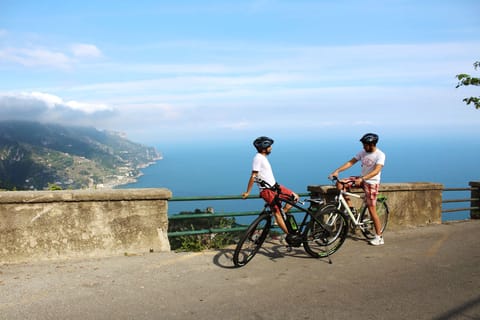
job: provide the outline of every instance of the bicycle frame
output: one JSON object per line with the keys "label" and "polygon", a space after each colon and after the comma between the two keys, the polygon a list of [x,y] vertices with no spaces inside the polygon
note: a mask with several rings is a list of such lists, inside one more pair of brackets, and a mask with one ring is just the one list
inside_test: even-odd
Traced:
{"label": "bicycle frame", "polygon": [[[297,204],[299,203],[304,206],[305,202],[305,201],[310,202],[310,204],[314,203],[319,205],[320,206],[324,204],[324,201],[319,199],[306,199],[303,201],[299,201],[296,203],[291,202],[287,200],[284,200],[285,202],[290,204],[292,207],[297,209],[304,213],[304,216],[302,221],[300,225],[303,228],[300,228],[300,232],[303,233],[303,229],[308,223],[308,218],[310,215],[311,219],[315,219],[318,223],[322,223],[322,227],[324,223],[320,222],[315,216],[314,213],[315,212],[310,209],[312,207],[304,208]],[[286,216],[283,212],[282,216],[282,218],[284,214],[286,218]],[[286,221],[286,222],[288,226],[288,221]],[[289,213],[292,214],[293,216],[293,213]]]}
{"label": "bicycle frame", "polygon": [[[323,227],[325,227],[323,223],[316,218],[313,211],[309,208],[305,208],[300,205],[305,205],[305,201],[318,204],[320,206],[324,204],[324,201],[320,199],[306,199],[303,201],[299,200],[295,201],[285,198],[280,198],[281,194],[279,190],[275,190],[275,197],[273,202],[280,210],[281,215],[284,222],[290,234],[291,233],[300,232],[302,235],[310,220],[308,218],[309,216],[313,219]],[[293,230],[292,227],[287,218],[287,214],[284,212],[282,203],[289,204],[293,208],[295,208],[305,214],[304,215],[302,221],[299,225],[294,217],[293,219],[297,227],[297,230]],[[273,218],[274,214],[271,209],[269,204],[265,204],[263,212],[268,212]],[[272,189],[272,187],[266,182],[260,179],[256,178],[256,182],[261,184],[266,187]],[[293,213],[289,213],[293,216]]]}
{"label": "bicycle frame", "polygon": [[337,208],[337,209],[341,210],[342,206],[345,210],[345,211],[348,215],[355,226],[363,226],[363,223],[360,222],[360,216],[361,210],[358,210],[357,215],[355,216],[349,206],[344,196],[344,195],[353,197],[358,198],[364,198],[362,197],[364,196],[341,190],[337,197],[336,202],[338,203]]}
{"label": "bicycle frame", "polygon": [[[320,211],[324,215],[327,225],[333,225],[337,223],[340,215],[343,215],[347,220],[349,230],[354,231],[358,228],[368,240],[372,240],[379,232],[382,233],[385,229],[388,221],[389,211],[386,201],[386,197],[382,195],[378,195],[376,204],[377,206],[377,217],[380,223],[380,227],[376,225],[374,220],[371,215],[364,193],[360,195],[356,193],[349,192],[350,190],[349,186],[344,187],[352,182],[350,180],[342,181],[335,176],[329,179],[335,183],[337,192],[335,194],[335,200],[328,203],[321,208]],[[363,205],[359,208],[350,208],[349,204],[348,197],[361,198],[363,203]],[[342,188],[339,184],[343,185]]]}
{"label": "bicycle frame", "polygon": [[[310,208],[305,208],[301,206],[305,204],[306,201],[312,203],[318,204],[318,206],[324,205],[324,201],[320,199],[306,199],[303,201],[294,202],[287,199],[283,199],[279,197],[279,194],[277,194],[274,200],[280,208],[281,215],[289,232],[293,232],[297,231],[302,234],[307,226],[309,221],[309,216],[314,219],[323,226],[322,222],[315,218],[314,212]],[[300,224],[293,218],[297,227],[297,230],[293,230],[287,218],[287,214],[292,215],[292,217],[294,213],[302,213],[304,214]],[[281,205],[283,202],[300,211],[300,212],[289,213],[285,213]],[[271,210],[269,204],[265,204],[263,212],[269,212],[270,216],[274,216],[274,214]]]}
{"label": "bicycle frame", "polygon": [[[361,195],[350,192],[342,188],[338,192],[338,194],[335,199],[335,207],[338,211],[345,212],[351,223],[351,226],[355,228],[360,228],[364,235],[367,233],[365,232],[372,233],[367,230],[371,227],[371,220],[366,220],[360,221],[364,216],[364,212],[369,209],[367,207],[364,194]],[[353,212],[348,204],[346,197],[362,198],[363,205],[357,209],[355,213]],[[385,202],[385,197],[379,196],[376,200],[382,203],[382,208],[385,208],[385,223],[382,227],[382,230],[384,230],[386,225],[386,221],[388,221],[388,208]],[[344,185],[348,184],[339,180],[338,177],[334,177],[330,180]],[[328,218],[335,222],[336,216],[333,215]],[[367,239],[369,237],[366,235]]]}

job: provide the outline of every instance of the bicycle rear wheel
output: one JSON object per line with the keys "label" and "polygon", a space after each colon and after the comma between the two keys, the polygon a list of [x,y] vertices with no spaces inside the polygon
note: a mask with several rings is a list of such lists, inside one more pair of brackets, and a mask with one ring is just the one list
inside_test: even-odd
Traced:
{"label": "bicycle rear wheel", "polygon": [[313,257],[318,258],[329,256],[338,250],[344,242],[348,233],[347,217],[333,205],[328,205],[323,207],[317,215],[311,219],[306,231],[306,238],[303,244],[306,252]]}
{"label": "bicycle rear wheel", "polygon": [[267,236],[271,226],[271,217],[269,213],[262,213],[253,221],[247,229],[245,233],[240,240],[237,245],[233,257],[233,262],[236,267],[240,267],[246,265],[255,255],[258,251],[265,240]]}
{"label": "bicycle rear wheel", "polygon": [[[362,211],[360,218],[361,224],[362,222],[361,230],[364,236],[368,239],[374,239],[376,234],[375,227],[369,211],[367,207],[365,206]],[[385,230],[388,222],[389,210],[386,202],[382,199],[378,199],[376,204],[376,208],[377,214],[380,220],[381,226],[381,230],[382,234]]]}

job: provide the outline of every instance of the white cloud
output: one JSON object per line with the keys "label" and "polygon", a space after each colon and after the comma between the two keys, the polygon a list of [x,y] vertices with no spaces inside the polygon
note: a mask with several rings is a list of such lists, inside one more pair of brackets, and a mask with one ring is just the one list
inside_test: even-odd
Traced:
{"label": "white cloud", "polygon": [[71,50],[74,56],[77,57],[97,58],[102,56],[102,52],[94,45],[90,44],[83,44],[77,43],[79,44],[74,44],[71,46]]}
{"label": "white cloud", "polygon": [[30,93],[23,93],[17,96],[18,97],[22,99],[28,99],[33,98],[43,102],[49,107],[47,108],[53,108],[57,105],[61,105],[64,101],[62,99],[54,95],[45,93],[37,92],[34,92]]}
{"label": "white cloud", "polygon": [[21,65],[27,67],[51,67],[59,69],[70,69],[72,64],[72,60],[68,56],[61,52],[39,48],[28,49],[18,48],[7,48],[5,49],[0,49],[0,58],[6,62],[10,62]]}
{"label": "white cloud", "polygon": [[20,96],[27,98],[27,99],[31,97],[43,102],[50,108],[61,107],[65,107],[69,108],[73,110],[77,110],[85,113],[90,114],[97,112],[106,111],[113,111],[113,108],[104,104],[87,103],[83,102],[73,101],[69,101],[65,102],[60,97],[50,94],[38,92],[34,92],[30,93],[24,93]]}
{"label": "white cloud", "polygon": [[65,101],[61,98],[51,94],[39,92],[30,92],[32,93],[8,94],[0,94],[0,119],[5,120],[26,120],[44,122],[56,122],[68,124],[87,125],[94,125],[95,122],[99,122],[113,116],[116,111],[113,107],[103,104],[87,102],[69,101]]}
{"label": "white cloud", "polygon": [[[62,50],[54,48],[47,48],[38,46],[26,47],[4,47],[0,46],[0,65],[3,64],[21,65],[28,68],[50,68],[64,70],[72,70],[76,64],[81,63],[82,59],[93,58],[98,58],[103,56],[101,51],[94,45],[90,44],[75,44],[70,46],[69,50]],[[2,37],[2,30],[0,30],[0,37]]]}
{"label": "white cloud", "polygon": [[96,104],[88,103],[73,101],[69,101],[65,103],[65,105],[73,110],[78,110],[83,112],[87,114],[91,114],[102,111],[113,111],[113,108],[104,104]]}

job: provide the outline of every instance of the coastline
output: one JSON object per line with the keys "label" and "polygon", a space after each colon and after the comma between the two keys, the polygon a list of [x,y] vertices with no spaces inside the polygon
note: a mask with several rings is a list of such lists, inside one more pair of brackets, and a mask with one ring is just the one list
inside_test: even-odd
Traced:
{"label": "coastline", "polygon": [[[112,180],[106,181],[102,184],[98,184],[88,189],[113,189],[129,184],[133,184],[137,182],[140,177],[145,174],[140,170],[147,168],[152,165],[156,164],[159,161],[164,159],[161,155],[149,162],[137,165],[135,169],[129,170],[125,175],[121,175],[111,176]],[[131,173],[137,171],[137,174],[133,175]]]}

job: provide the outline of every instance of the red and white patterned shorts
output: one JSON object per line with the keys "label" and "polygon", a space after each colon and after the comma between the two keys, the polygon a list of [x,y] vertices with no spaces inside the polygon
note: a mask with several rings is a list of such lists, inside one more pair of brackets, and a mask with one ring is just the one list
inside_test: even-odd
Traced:
{"label": "red and white patterned shorts", "polygon": [[[277,192],[270,189],[263,189],[260,193],[260,197],[264,199],[271,207],[274,212],[279,211],[279,209],[277,205],[273,203],[274,200]],[[288,199],[294,194],[291,190],[287,188],[282,185],[279,185],[281,194],[280,193],[280,198],[287,199]]]}
{"label": "red and white patterned shorts", "polygon": [[[376,202],[379,191],[379,184],[371,184],[363,182],[362,181],[362,185],[360,186],[364,191],[365,195],[365,199],[368,206],[376,206]],[[357,176],[351,176],[351,177],[344,179],[342,179],[343,182],[347,182],[352,186],[355,180],[361,178]]]}

